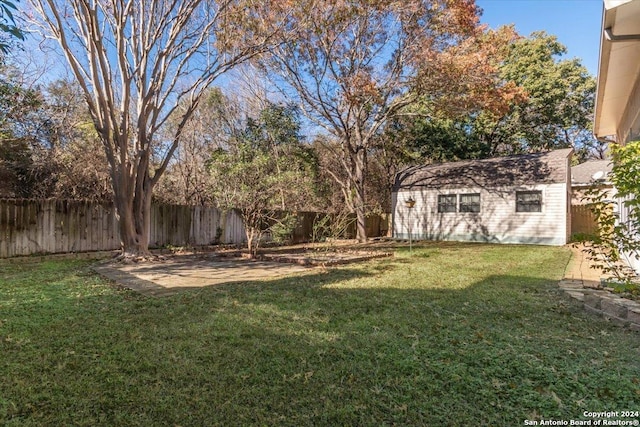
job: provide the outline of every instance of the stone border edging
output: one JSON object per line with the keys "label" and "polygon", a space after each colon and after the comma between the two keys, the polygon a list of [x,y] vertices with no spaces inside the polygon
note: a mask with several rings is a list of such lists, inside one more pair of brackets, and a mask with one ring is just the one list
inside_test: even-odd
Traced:
{"label": "stone border edging", "polygon": [[120,250],[110,250],[106,251],[80,252],[44,254],[21,256],[6,258],[0,258],[0,264],[16,264],[36,262],[42,262],[50,260],[70,260],[79,259],[98,260],[108,258],[113,258],[119,254]]}
{"label": "stone border edging", "polygon": [[559,282],[559,288],[572,298],[582,303],[584,308],[587,312],[595,314],[619,326],[626,327],[633,331],[640,332],[640,303],[623,298],[606,290],[589,288],[585,288],[581,281],[564,279]]}
{"label": "stone border edging", "polygon": [[[382,258],[392,257],[395,255],[390,252],[383,252],[359,254],[349,257],[323,260],[317,259],[313,259],[313,255],[308,255],[303,252],[292,255],[267,253],[257,254],[254,260],[261,261],[267,261],[292,264],[296,264],[304,266],[331,266],[348,264]],[[248,259],[248,253],[241,251],[230,251],[232,252],[218,253],[217,256],[224,257],[235,257]]]}
{"label": "stone border edging", "polygon": [[394,255],[391,253],[383,253],[369,254],[365,254],[352,257],[333,259],[322,260],[304,257],[300,258],[283,255],[271,255],[267,254],[262,256],[263,260],[303,265],[320,266],[328,266],[341,265],[389,257]]}
{"label": "stone border edging", "polygon": [[[0,258],[0,264],[5,263],[19,263],[40,262],[50,260],[92,259],[98,260],[103,259],[111,259],[116,257],[121,253],[118,248],[113,250],[77,252],[55,253],[48,253],[28,255],[22,255],[4,258]],[[188,255],[212,253],[216,253],[220,250],[226,250],[237,247],[234,245],[221,245],[217,246],[211,245],[199,245],[187,249],[165,248],[149,248],[150,253],[154,255]]]}

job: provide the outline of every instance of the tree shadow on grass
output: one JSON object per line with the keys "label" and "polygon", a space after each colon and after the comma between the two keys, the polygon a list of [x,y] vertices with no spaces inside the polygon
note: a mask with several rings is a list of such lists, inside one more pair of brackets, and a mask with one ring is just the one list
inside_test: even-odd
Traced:
{"label": "tree shadow on grass", "polygon": [[3,352],[12,363],[0,366],[6,382],[0,389],[0,416],[15,422],[60,424],[309,425],[518,425],[525,419],[577,419],[586,408],[638,407],[638,338],[587,315],[562,297],[551,279],[530,275],[488,275],[457,288],[404,270],[414,266],[395,259],[354,267],[343,267],[316,274],[212,286],[160,299],[143,298],[122,299],[120,294],[61,299],[57,304],[31,307],[23,319],[30,321],[19,343],[3,340]]}
{"label": "tree shadow on grass", "polygon": [[[373,283],[365,287],[344,285],[344,280],[321,280],[309,284],[289,278],[267,283],[237,284],[199,291],[200,297],[235,313],[232,344],[226,347],[251,386],[263,391],[244,393],[227,415],[230,419],[251,413],[255,416],[244,420],[257,423],[268,422],[271,410],[293,423],[334,425],[338,424],[471,425],[514,425],[532,417],[578,419],[584,407],[636,405],[640,403],[638,382],[640,367],[636,361],[639,346],[633,335],[590,316],[566,300],[548,280],[523,276],[490,276],[462,289],[425,289],[404,285],[378,287]],[[217,336],[219,324],[205,321],[194,327],[194,336]],[[255,405],[264,391],[273,397],[269,403]],[[625,366],[626,373],[619,378],[619,366]],[[254,285],[260,292],[246,291]],[[452,414],[458,421],[450,424]]]}

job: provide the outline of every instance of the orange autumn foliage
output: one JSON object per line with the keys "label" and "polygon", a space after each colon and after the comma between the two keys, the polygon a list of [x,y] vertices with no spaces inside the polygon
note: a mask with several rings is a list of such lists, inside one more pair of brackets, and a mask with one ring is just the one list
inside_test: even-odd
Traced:
{"label": "orange autumn foliage", "polygon": [[[501,113],[525,95],[514,85],[504,83],[499,77],[498,67],[506,53],[506,46],[518,36],[512,28],[490,31],[479,23],[480,11],[473,0],[359,0],[300,0],[282,3],[271,11],[278,18],[261,21],[259,26],[245,24],[252,31],[264,23],[276,41],[273,48],[258,60],[265,73],[275,76],[281,90],[299,103],[306,116],[329,135],[341,149],[339,165],[347,179],[334,175],[347,196],[346,204],[357,214],[358,238],[365,238],[364,220],[366,209],[365,180],[367,164],[367,151],[376,144],[376,137],[390,120],[406,113],[409,107],[426,100],[432,113],[440,115],[471,114],[478,111]],[[281,25],[276,33],[268,23]]]}

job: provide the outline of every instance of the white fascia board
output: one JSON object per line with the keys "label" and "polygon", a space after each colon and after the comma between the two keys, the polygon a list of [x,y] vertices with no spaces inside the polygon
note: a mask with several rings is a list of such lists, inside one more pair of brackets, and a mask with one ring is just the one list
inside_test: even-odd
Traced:
{"label": "white fascia board", "polygon": [[620,42],[610,42],[604,35],[604,30],[610,28],[615,36],[623,35],[640,34],[640,0],[605,0],[604,5],[601,38],[594,125],[594,135],[599,138],[608,137],[617,133],[626,109],[631,94],[640,74],[640,40],[636,40]]}
{"label": "white fascia board", "polygon": [[613,9],[623,4],[633,1],[634,0],[604,0],[604,7],[606,10]]}

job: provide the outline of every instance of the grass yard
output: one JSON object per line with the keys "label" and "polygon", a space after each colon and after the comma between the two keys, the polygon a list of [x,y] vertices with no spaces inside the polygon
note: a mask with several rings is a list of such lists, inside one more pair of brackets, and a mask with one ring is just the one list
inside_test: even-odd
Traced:
{"label": "grass yard", "polygon": [[404,249],[391,258],[268,282],[238,283],[191,291],[157,300],[116,288],[91,272],[87,261],[53,261],[29,264],[0,264],[0,424],[9,426],[74,425],[136,426],[167,425],[244,425],[339,426],[346,425],[509,426],[524,425],[524,419],[581,419],[584,411],[640,410],[640,334],[620,329],[587,314],[556,289],[570,254],[566,248],[464,244],[429,244],[414,249],[412,258]]}

